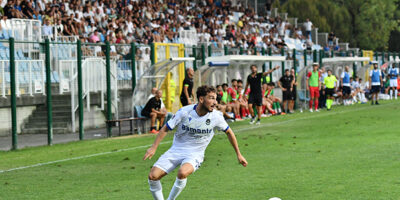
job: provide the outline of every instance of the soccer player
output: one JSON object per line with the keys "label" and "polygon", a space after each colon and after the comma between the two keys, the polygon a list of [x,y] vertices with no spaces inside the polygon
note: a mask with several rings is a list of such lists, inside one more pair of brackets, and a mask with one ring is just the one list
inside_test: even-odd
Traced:
{"label": "soccer player", "polygon": [[388,74],[389,72],[390,81],[389,90],[390,98],[393,99],[393,93],[396,100],[398,95],[397,86],[397,76],[399,75],[399,71],[398,68],[393,67],[393,64],[391,68],[390,67]]}
{"label": "soccer player", "polygon": [[371,105],[374,105],[374,96],[375,98],[375,104],[378,105],[379,105],[378,101],[381,88],[383,85],[382,74],[380,69],[378,69],[378,65],[377,61],[373,61],[373,63],[374,69],[370,71],[369,82],[369,88],[371,95],[372,93],[371,101]]}
{"label": "soccer player", "polygon": [[193,82],[194,70],[191,68],[186,69],[187,75],[184,80],[181,94],[180,98],[182,106],[186,106],[187,105],[192,104],[191,99],[194,96],[193,91]]}
{"label": "soccer player", "polygon": [[177,128],[171,148],[161,156],[151,169],[148,178],[151,193],[155,200],[164,200],[160,179],[169,173],[173,171],[176,167],[180,166],[176,180],[169,194],[168,200],[175,200],[185,186],[187,181],[187,177],[199,168],[204,159],[204,153],[214,134],[213,128],[217,128],[225,132],[236,153],[239,163],[246,167],[248,163],[245,158],[241,155],[235,135],[224,119],[221,112],[214,110],[216,106],[216,91],[214,87],[206,86],[202,86],[197,89],[196,93],[198,101],[197,105],[191,105],[181,108],[165,126],[161,130],[157,136],[153,144],[147,151],[144,156],[143,160],[150,159],[154,156],[158,146],[166,135],[168,130]]}
{"label": "soccer player", "polygon": [[239,96],[237,92],[237,81],[236,79],[232,79],[231,82],[231,88],[230,86],[227,90],[228,96],[228,103],[232,108],[233,112],[235,115],[235,120],[240,121],[242,121],[243,120],[240,115],[240,105],[238,101],[238,96]]}
{"label": "soccer player", "polygon": [[351,76],[349,72],[349,66],[345,66],[345,70],[342,72],[340,81],[342,88],[343,100],[343,104],[346,105],[350,105],[351,103],[350,96],[351,98],[351,90],[350,83],[351,85],[350,78]]}
{"label": "soccer player", "polygon": [[335,99],[334,95],[336,91],[336,89],[335,84],[337,80],[335,76],[332,75],[332,72],[329,68],[328,71],[328,77],[327,75],[324,79],[325,90],[325,94],[327,99],[326,100],[326,106],[328,111],[332,110],[331,109],[332,104]]}
{"label": "soccer player", "polygon": [[294,113],[293,109],[294,105],[294,100],[292,94],[294,83],[294,78],[290,73],[289,69],[286,69],[285,72],[284,76],[282,76],[278,82],[278,86],[280,87],[282,91],[283,101],[283,111],[287,113]]}
{"label": "soccer player", "polygon": [[320,78],[321,75],[319,71],[318,72],[319,64],[317,63],[313,63],[313,71],[309,72],[307,75],[306,83],[307,87],[307,90],[310,91],[310,99],[309,106],[310,112],[313,112],[312,106],[314,101],[314,107],[316,112],[319,112],[318,107],[319,90],[321,89],[321,85]]}
{"label": "soccer player", "polygon": [[[262,78],[267,75],[279,68],[279,66],[277,66],[270,70],[266,72],[261,73],[257,73],[257,66],[255,65],[251,65],[250,68],[252,72],[247,78],[245,89],[246,92],[250,84],[250,91],[248,101],[248,108],[250,112],[252,118],[250,122],[250,124],[254,124],[255,122],[255,116],[253,108],[253,104],[255,104],[257,109],[258,115],[258,119],[256,124],[259,125],[260,123],[261,116],[262,112],[262,99],[261,80]],[[244,93],[243,96],[245,95]]]}

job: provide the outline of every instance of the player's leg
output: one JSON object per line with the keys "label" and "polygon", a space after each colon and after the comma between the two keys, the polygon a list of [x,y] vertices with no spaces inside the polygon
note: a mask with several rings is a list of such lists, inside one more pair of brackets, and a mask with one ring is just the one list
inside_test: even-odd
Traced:
{"label": "player's leg", "polygon": [[309,106],[310,112],[312,112],[312,108],[314,99],[314,94],[313,87],[310,87],[309,90],[310,98],[309,102]]}
{"label": "player's leg", "polygon": [[317,111],[319,111],[318,108],[319,100],[318,102],[319,96],[319,90],[317,86],[314,90],[314,105],[315,111],[319,112]]}
{"label": "player's leg", "polygon": [[166,175],[167,175],[167,173],[161,169],[157,167],[153,166],[150,172],[148,177],[148,181],[150,189],[150,193],[151,192],[154,199],[155,200],[164,200],[163,194],[162,191],[162,186],[160,180],[160,179]]}
{"label": "player's leg", "polygon": [[180,168],[175,182],[170,192],[169,196],[167,200],[175,200],[184,188],[185,188],[187,180],[187,177],[194,172],[195,169],[194,168],[192,164],[188,163],[184,163]]}

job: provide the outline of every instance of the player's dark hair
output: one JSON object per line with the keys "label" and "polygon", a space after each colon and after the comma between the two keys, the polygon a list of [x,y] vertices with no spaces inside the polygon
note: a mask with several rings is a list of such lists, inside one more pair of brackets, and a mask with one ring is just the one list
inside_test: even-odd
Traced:
{"label": "player's dark hair", "polygon": [[332,71],[333,70],[329,69],[326,71],[329,72],[329,71],[332,72]]}
{"label": "player's dark hair", "polygon": [[236,83],[242,83],[244,82],[240,79],[236,81],[238,82]]}
{"label": "player's dark hair", "polygon": [[257,68],[257,65],[254,65],[254,64],[250,66],[250,70],[253,66]]}
{"label": "player's dark hair", "polygon": [[272,82],[268,83],[269,86],[274,86],[276,85]]}
{"label": "player's dark hair", "polygon": [[285,69],[285,74],[288,70],[289,72],[289,69]]}
{"label": "player's dark hair", "polygon": [[227,83],[223,83],[222,86],[222,87],[227,86],[225,87],[229,87]]}
{"label": "player's dark hair", "polygon": [[198,87],[196,93],[198,100],[201,96],[205,97],[208,93],[216,93],[216,89],[212,86],[203,85],[203,86]]}
{"label": "player's dark hair", "polygon": [[216,85],[216,88],[220,87],[222,85]]}
{"label": "player's dark hair", "polygon": [[235,80],[237,83],[237,79],[232,79],[231,82],[232,84]]}

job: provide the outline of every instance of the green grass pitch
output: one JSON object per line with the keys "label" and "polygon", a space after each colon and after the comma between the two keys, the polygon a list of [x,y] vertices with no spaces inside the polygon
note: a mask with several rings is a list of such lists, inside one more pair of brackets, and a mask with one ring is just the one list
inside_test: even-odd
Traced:
{"label": "green grass pitch", "polygon": [[[332,112],[322,111],[318,113],[303,113],[267,118],[263,118],[260,126],[247,124],[249,120],[230,124],[237,136],[242,153],[250,164],[245,168],[238,164],[232,147],[224,134],[216,135],[206,151],[205,160],[200,169],[188,178],[188,183],[178,199],[266,199],[277,196],[284,200],[298,199],[302,200],[321,199],[325,200],[352,199],[364,199],[400,200],[400,101],[382,101],[380,106],[361,105],[333,107]],[[152,199],[148,189],[147,178],[149,170],[158,157],[171,146],[172,132],[164,140],[153,159],[146,161],[141,160],[147,148],[154,140],[154,134],[137,137],[127,137],[76,142],[45,147],[28,148],[12,152],[0,152],[0,171],[59,160],[68,159],[63,161],[0,173],[0,199]],[[162,180],[164,196],[167,197],[175,178],[176,170]],[[79,156],[94,155],[84,158]]]}

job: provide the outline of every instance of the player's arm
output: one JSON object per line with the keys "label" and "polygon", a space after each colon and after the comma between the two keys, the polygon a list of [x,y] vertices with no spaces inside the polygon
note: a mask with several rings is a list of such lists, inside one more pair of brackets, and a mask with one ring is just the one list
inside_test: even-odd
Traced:
{"label": "player's arm", "polygon": [[278,83],[278,87],[281,88],[282,91],[286,91],[286,89],[282,87],[281,81],[279,79]]}
{"label": "player's arm", "polygon": [[143,158],[143,160],[146,160],[147,158],[151,159],[154,155],[160,143],[166,135],[168,131],[168,129],[166,125],[164,125],[161,129],[157,135],[157,136],[154,142],[151,147],[147,150]]}
{"label": "player's arm", "polygon": [[263,72],[263,76],[266,76],[271,73],[277,69],[281,68],[279,67],[281,66],[275,66],[274,68],[269,70],[270,71]]}
{"label": "player's arm", "polygon": [[306,90],[307,90],[311,89],[309,87],[309,77],[307,77],[306,80]]}
{"label": "player's arm", "polygon": [[238,146],[237,140],[235,136],[235,135],[231,129],[232,128],[228,128],[228,130],[226,132],[228,138],[236,153],[239,163],[243,165],[245,167],[246,167],[248,163],[245,158],[241,155],[240,150]]}
{"label": "player's arm", "polygon": [[369,79],[369,87],[368,85],[369,89],[370,91],[371,89],[372,81],[371,76],[370,74]]}

